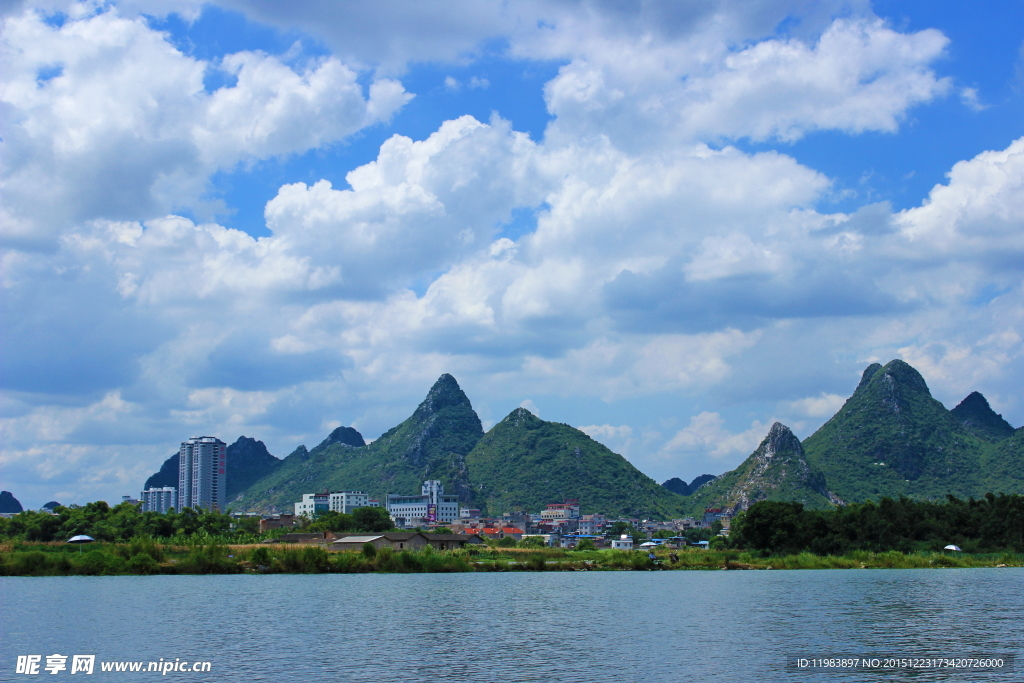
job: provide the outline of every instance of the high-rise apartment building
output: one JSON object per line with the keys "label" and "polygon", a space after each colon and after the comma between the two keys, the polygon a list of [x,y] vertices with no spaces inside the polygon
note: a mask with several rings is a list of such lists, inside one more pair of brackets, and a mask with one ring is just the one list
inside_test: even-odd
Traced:
{"label": "high-rise apartment building", "polygon": [[179,455],[179,484],[177,493],[180,509],[189,508],[202,508],[224,512],[226,500],[226,444],[215,437],[201,436],[192,438],[181,444]]}
{"label": "high-rise apartment building", "polygon": [[161,487],[148,489],[141,492],[140,497],[143,505],[142,512],[151,512],[166,513],[172,508],[177,509],[177,491],[175,487]]}

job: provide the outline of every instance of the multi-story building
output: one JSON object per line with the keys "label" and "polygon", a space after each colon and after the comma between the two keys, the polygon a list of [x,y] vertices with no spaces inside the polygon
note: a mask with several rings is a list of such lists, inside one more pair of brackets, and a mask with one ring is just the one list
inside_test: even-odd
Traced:
{"label": "multi-story building", "polygon": [[579,519],[578,526],[578,533],[588,535],[597,535],[603,533],[607,520],[605,516],[600,514],[584,515]]}
{"label": "multi-story building", "polygon": [[324,494],[302,494],[302,500],[295,504],[295,516],[300,518],[303,514],[311,519],[320,513],[329,511],[351,514],[356,508],[380,508],[380,501],[371,501],[369,494],[360,490],[339,490],[329,493],[325,490]]}
{"label": "multi-story building", "polygon": [[177,490],[178,502],[181,508],[204,508],[208,510],[224,511],[226,499],[226,444],[217,438],[208,436],[199,436],[182,443],[179,453],[179,485]]}
{"label": "multi-story building", "polygon": [[142,491],[140,495],[142,502],[142,512],[150,512],[166,513],[172,508],[177,509],[177,489],[174,487],[164,487],[160,488],[153,488]]}
{"label": "multi-story building", "polygon": [[319,513],[326,512],[329,508],[329,493],[325,491],[322,493],[313,493],[303,494],[302,500],[294,504],[294,515],[297,517],[305,516],[313,520]]}
{"label": "multi-story building", "polygon": [[370,506],[370,500],[367,493],[362,491],[338,491],[329,494],[328,509],[334,511],[341,513],[350,513],[358,508]]}
{"label": "multi-story building", "polygon": [[435,523],[450,524],[460,516],[457,496],[445,496],[443,486],[439,480],[428,480],[423,483],[420,496],[408,496],[392,494],[387,495],[386,508],[396,526],[412,527]]}
{"label": "multi-story building", "polygon": [[321,493],[303,494],[302,500],[294,504],[294,513],[296,517],[306,516],[312,519],[322,512],[331,511],[350,514],[356,509],[362,507],[380,507],[379,501],[369,499],[368,494],[362,491],[345,491],[329,492],[325,491]]}
{"label": "multi-story building", "polygon": [[566,500],[560,503],[552,503],[547,505],[545,510],[541,512],[542,520],[553,520],[576,519],[580,517],[580,503],[576,500]]}

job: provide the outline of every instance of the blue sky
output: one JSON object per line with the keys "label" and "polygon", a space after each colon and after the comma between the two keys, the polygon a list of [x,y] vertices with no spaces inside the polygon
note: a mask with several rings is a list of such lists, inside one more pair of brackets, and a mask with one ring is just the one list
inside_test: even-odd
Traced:
{"label": "blue sky", "polygon": [[919,369],[948,408],[977,389],[1016,427],[1024,423],[1021,269],[1024,245],[1024,4],[899,2],[464,2],[431,9],[412,2],[280,4],[268,0],[71,2],[26,0],[3,8],[0,245],[3,260],[0,485],[30,506],[132,495],[181,440],[199,433],[260,438],[279,457],[345,423],[372,439],[408,415],[440,373],[455,374],[488,426],[522,404],[546,418],[579,426],[658,480],[731,470],[751,452],[776,419],[806,437],[838,409],[868,363],[902,357]]}

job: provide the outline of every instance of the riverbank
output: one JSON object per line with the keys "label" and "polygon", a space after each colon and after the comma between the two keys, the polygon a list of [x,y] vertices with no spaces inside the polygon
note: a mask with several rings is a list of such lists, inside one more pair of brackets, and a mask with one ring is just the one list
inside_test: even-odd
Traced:
{"label": "riverbank", "polygon": [[31,576],[283,573],[412,573],[538,571],[629,571],[728,570],[955,568],[1024,567],[1024,555],[1009,553],[996,554],[871,552],[857,551],[841,556],[820,556],[809,553],[764,557],[757,553],[687,549],[674,552],[679,561],[672,561],[669,551],[659,550],[653,563],[646,552],[609,550],[578,551],[548,548],[543,549],[476,547],[444,552],[431,550],[395,552],[389,549],[355,552],[329,552],[318,546],[286,545],[181,546],[160,544],[146,539],[121,544],[95,544],[81,549],[58,543],[9,543],[0,545],[0,576]]}

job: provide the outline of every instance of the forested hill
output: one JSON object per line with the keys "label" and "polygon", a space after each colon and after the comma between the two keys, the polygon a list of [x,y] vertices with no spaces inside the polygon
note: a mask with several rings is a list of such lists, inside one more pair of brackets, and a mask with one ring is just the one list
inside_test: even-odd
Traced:
{"label": "forested hill", "polygon": [[437,381],[410,417],[368,445],[362,445],[362,436],[350,428],[339,428],[333,435],[311,451],[302,446],[286,458],[278,470],[254,484],[228,504],[236,510],[265,511],[289,511],[302,494],[326,490],[360,490],[368,492],[372,498],[383,500],[387,493],[418,494],[424,479],[439,479],[444,483],[446,494],[457,495],[463,503],[469,504],[473,499],[465,458],[483,435],[482,425],[468,398],[452,375],[444,374]]}
{"label": "forested hill", "polygon": [[875,363],[867,368],[855,392],[829,421],[803,442],[807,463],[824,475],[829,489],[848,502],[903,496],[920,499],[941,499],[948,495],[980,497],[987,492],[1024,493],[1024,449],[1018,434],[995,413],[981,394],[973,393],[952,412],[932,397],[924,378],[906,362],[895,359],[883,367]]}
{"label": "forested hill", "polygon": [[524,408],[517,408],[485,434],[466,459],[476,502],[493,515],[515,510],[539,511],[548,503],[569,499],[580,500],[583,514],[600,513],[616,516],[667,518],[681,515],[687,499],[668,490],[636,469],[625,459],[579,430],[565,424],[543,421]]}

